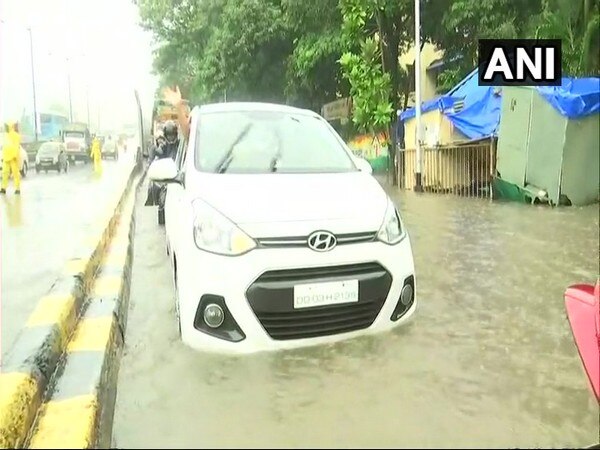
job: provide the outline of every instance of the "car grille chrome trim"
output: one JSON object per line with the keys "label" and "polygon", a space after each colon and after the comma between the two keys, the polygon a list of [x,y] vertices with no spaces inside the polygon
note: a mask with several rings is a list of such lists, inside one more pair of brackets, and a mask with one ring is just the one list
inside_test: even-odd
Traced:
{"label": "car grille chrome trim", "polygon": [[[297,237],[260,238],[256,239],[260,247],[268,248],[279,247],[308,247],[308,236],[304,237]],[[337,241],[337,245],[362,243],[367,242],[371,242],[375,240],[377,232],[362,232],[358,233],[348,233],[335,235]]]}

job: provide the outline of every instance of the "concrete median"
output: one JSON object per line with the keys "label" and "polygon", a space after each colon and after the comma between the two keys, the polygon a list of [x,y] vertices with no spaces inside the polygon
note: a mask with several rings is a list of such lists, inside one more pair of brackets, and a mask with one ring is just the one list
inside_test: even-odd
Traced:
{"label": "concrete median", "polygon": [[[128,290],[128,279],[122,278],[120,284],[104,281],[108,276],[104,271],[98,272],[101,262],[106,257],[118,260],[114,249],[128,241],[131,228],[133,189],[140,180],[138,166],[126,165],[120,173],[104,205],[96,199],[102,209],[99,214],[97,225],[66,265],[63,273],[40,300],[20,333],[2,361],[2,370],[0,374],[0,448],[19,448],[25,444],[35,418],[47,397],[47,390],[56,393],[64,374],[57,379],[57,370],[62,363],[61,355],[78,352],[90,345],[101,345],[90,337],[98,327],[108,327],[108,319],[87,316],[111,303],[104,297],[93,294],[92,290],[107,285]],[[115,321],[115,332],[108,333],[107,339],[118,340],[122,339],[120,330],[122,326]],[[131,256],[127,246],[127,254],[119,261],[128,267]],[[123,226],[128,223],[127,236],[122,238]],[[122,304],[117,299],[113,299],[114,307]],[[73,427],[76,422],[68,422],[68,427]],[[45,404],[44,411],[53,410]],[[48,448],[59,448],[52,444]],[[120,316],[113,313],[115,320]],[[93,296],[87,300],[91,291]],[[69,369],[68,363],[63,369]],[[83,377],[80,382],[86,384]],[[83,419],[77,417],[78,423]]]}
{"label": "concrete median", "polygon": [[112,434],[112,421],[116,391],[116,383],[126,324],[133,250],[134,212],[135,193],[131,193],[121,215],[121,221],[100,267],[82,316],[69,343],[45,402],[42,406],[31,433],[28,448],[109,448]]}

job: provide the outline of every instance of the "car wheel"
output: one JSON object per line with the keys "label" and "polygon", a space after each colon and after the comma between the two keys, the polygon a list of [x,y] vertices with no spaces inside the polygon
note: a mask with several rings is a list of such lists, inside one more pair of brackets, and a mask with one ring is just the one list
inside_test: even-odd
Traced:
{"label": "car wheel", "polygon": [[35,170],[38,175],[40,173],[40,169],[36,164]]}
{"label": "car wheel", "polygon": [[165,214],[164,209],[160,209],[159,207],[158,212],[158,224],[160,225],[164,225],[165,223]]}
{"label": "car wheel", "polygon": [[27,177],[28,169],[28,164],[25,162],[21,171],[21,175],[24,179],[25,178]]}

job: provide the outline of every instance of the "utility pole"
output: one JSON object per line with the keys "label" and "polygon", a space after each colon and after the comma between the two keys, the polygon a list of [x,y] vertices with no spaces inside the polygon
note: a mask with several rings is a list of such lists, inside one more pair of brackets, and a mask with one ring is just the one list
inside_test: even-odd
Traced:
{"label": "utility pole", "polygon": [[[88,127],[91,127],[90,116],[90,112],[89,93],[89,83],[86,88],[86,94],[87,112],[87,121]],[[99,132],[99,130],[96,131]]]}
{"label": "utility pole", "polygon": [[415,62],[414,66],[415,70],[415,83],[416,137],[416,160],[415,181],[414,192],[423,192],[422,179],[422,166],[421,143],[421,56],[420,52],[421,48],[420,25],[420,0],[415,0]]}
{"label": "utility pole", "polygon": [[68,89],[69,105],[69,109],[70,121],[72,124],[73,120],[72,100],[71,89],[70,68],[70,61],[69,57],[66,58],[67,68],[67,75]]}
{"label": "utility pole", "polygon": [[29,33],[30,43],[30,53],[31,73],[32,81],[33,103],[34,129],[35,142],[39,141],[38,140],[38,122],[37,103],[36,94],[35,71],[34,57],[33,46],[33,39],[31,26],[27,28]]}

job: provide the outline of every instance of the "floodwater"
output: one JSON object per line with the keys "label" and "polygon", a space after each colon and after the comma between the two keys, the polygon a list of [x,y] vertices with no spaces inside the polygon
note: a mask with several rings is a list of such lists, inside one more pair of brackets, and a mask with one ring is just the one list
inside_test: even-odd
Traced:
{"label": "floodwater", "polygon": [[171,281],[162,232],[157,229],[155,208],[142,208],[143,197],[138,202],[133,279],[126,347],[121,366],[113,442],[120,447],[187,448],[426,447],[430,448],[573,447],[599,442],[599,410],[588,386],[565,314],[563,292],[568,285],[582,282],[595,283],[598,274],[599,242],[598,206],[552,208],[428,194],[419,195],[388,188],[399,206],[412,240],[417,276],[418,310],[411,324],[391,332],[330,345],[278,353],[229,358],[198,353],[183,346],[177,339]]}

